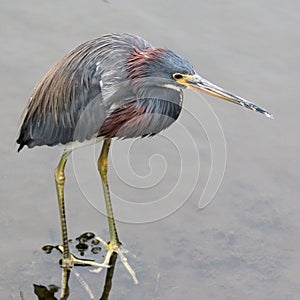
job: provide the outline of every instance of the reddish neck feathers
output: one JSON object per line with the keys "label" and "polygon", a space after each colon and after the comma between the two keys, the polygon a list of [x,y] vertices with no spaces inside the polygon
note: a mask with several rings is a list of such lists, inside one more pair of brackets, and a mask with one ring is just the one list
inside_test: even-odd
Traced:
{"label": "reddish neck feathers", "polygon": [[128,74],[129,78],[134,79],[139,77],[143,77],[147,76],[147,64],[152,63],[158,59],[160,55],[166,52],[166,50],[159,48],[154,48],[138,49],[138,48],[134,46],[132,55],[129,57],[127,65]]}

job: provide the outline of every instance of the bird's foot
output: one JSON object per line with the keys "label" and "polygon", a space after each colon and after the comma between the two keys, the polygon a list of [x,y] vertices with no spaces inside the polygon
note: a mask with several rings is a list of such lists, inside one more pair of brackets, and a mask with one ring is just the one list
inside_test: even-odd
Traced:
{"label": "bird's foot", "polygon": [[[122,263],[131,276],[135,284],[138,284],[138,280],[136,276],[135,272],[129,264],[124,254],[128,252],[126,249],[122,248],[122,244],[119,242],[111,242],[107,243],[99,237],[94,238],[97,240],[106,247],[107,251],[107,253],[103,262],[103,265],[106,266],[108,265],[110,260],[111,256],[114,252],[118,254]],[[103,267],[101,266],[98,268],[91,271],[94,272],[99,272],[101,271]]]}
{"label": "bird's foot", "polygon": [[[71,270],[73,266],[90,266],[100,268],[108,268],[110,267],[109,262],[105,264],[106,263],[98,263],[93,260],[87,259],[80,259],[75,256],[71,253],[70,253],[68,258],[62,257],[61,264],[61,266],[62,268]],[[59,245],[60,246],[56,246],[56,249],[63,254],[63,246]]]}
{"label": "bird's foot", "polygon": [[[98,263],[93,260],[85,259],[80,259],[75,256],[71,253],[66,257],[64,257],[64,250],[63,246],[60,245],[53,247],[56,248],[63,256],[61,260],[61,266],[63,270],[62,274],[61,287],[61,292],[60,299],[67,299],[69,294],[69,288],[68,286],[69,278],[71,271],[74,266],[90,266],[100,268],[108,268],[111,266],[108,264],[102,264]],[[76,278],[86,291],[87,293],[90,297],[90,299],[94,299],[94,297],[88,285],[76,270],[73,270],[75,273]]]}

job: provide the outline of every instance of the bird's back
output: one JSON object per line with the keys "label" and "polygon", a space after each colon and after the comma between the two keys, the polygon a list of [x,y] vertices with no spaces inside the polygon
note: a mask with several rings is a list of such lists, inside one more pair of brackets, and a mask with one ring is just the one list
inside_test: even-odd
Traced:
{"label": "bird's back", "polygon": [[35,88],[26,109],[18,140],[19,151],[26,145],[30,148],[41,145],[53,146],[59,144],[65,144],[76,141],[81,142],[88,140],[97,134],[112,107],[116,107],[132,98],[132,93],[128,87],[123,89],[122,96],[118,96],[116,86],[124,84],[127,79],[127,72],[124,68],[125,62],[131,54],[134,49],[144,49],[153,47],[140,37],[126,34],[110,34],[89,41],[77,47],[56,64],[46,75]]}

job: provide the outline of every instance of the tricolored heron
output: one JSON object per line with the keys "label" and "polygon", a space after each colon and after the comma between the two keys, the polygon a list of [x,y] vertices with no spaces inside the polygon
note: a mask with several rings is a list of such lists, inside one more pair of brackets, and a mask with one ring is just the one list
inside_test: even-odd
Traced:
{"label": "tricolored heron", "polygon": [[108,34],[101,37],[83,43],[68,54],[51,69],[35,88],[26,109],[24,118],[17,141],[19,145],[18,152],[26,145],[30,148],[43,145],[54,146],[59,144],[64,146],[64,151],[55,172],[55,181],[60,215],[63,250],[62,267],[69,271],[76,261],[69,251],[67,229],[64,202],[65,166],[69,155],[73,149],[87,144],[91,144],[103,140],[103,145],[98,161],[98,168],[102,182],[109,226],[110,240],[108,246],[108,252],[105,262],[109,261],[109,256],[114,252],[121,254],[120,250],[121,244],[118,236],[111,203],[107,174],[108,166],[108,154],[112,138],[132,138],[152,136],[169,127],[178,117],[182,109],[183,89],[188,88],[198,90],[245,107],[271,117],[273,116],[264,109],[211,83],[196,73],[192,65],[169,49],[157,48],[138,36],[127,34]]}

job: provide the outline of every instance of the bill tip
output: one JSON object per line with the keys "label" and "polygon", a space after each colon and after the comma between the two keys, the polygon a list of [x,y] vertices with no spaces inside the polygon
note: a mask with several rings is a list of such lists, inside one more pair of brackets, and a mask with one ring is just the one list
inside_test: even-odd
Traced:
{"label": "bill tip", "polygon": [[263,113],[269,118],[271,119],[275,119],[274,118],[273,114],[272,114],[268,112]]}

